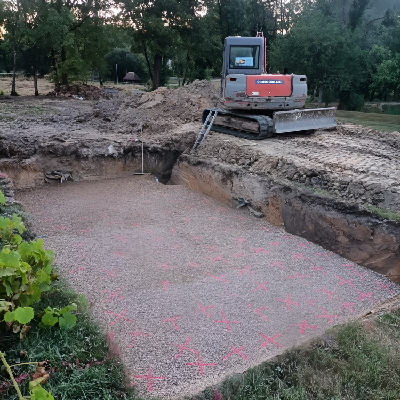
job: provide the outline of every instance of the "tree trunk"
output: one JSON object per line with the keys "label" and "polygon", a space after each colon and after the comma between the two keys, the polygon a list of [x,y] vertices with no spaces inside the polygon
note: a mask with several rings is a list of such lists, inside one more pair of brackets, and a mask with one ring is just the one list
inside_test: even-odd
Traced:
{"label": "tree trunk", "polygon": [[322,106],[322,99],[323,91],[322,87],[319,87],[319,91],[318,104],[318,108],[321,108]]}
{"label": "tree trunk", "polygon": [[146,61],[150,77],[151,81],[153,81],[153,75],[150,63],[148,56],[147,49],[144,41],[142,41],[142,45]]}
{"label": "tree trunk", "polygon": [[12,84],[11,95],[14,96],[18,96],[17,92],[16,91],[16,82],[15,84],[16,76],[16,52],[14,49],[13,56],[13,71]]}
{"label": "tree trunk", "polygon": [[[62,73],[61,80],[62,85],[68,85],[68,78],[67,74],[63,71]],[[66,50],[64,46],[63,46],[61,50],[61,61],[63,64],[66,60]]]}
{"label": "tree trunk", "polygon": [[99,82],[101,88],[103,85],[102,77],[100,73],[99,74]]}
{"label": "tree trunk", "polygon": [[34,84],[35,96],[38,96],[39,95],[38,90],[37,81],[37,77],[38,71],[36,70],[34,70]]}
{"label": "tree trunk", "polygon": [[154,56],[153,73],[153,83],[152,90],[156,90],[160,85],[161,79],[162,57],[162,56],[158,54]]}
{"label": "tree trunk", "polygon": [[187,52],[186,62],[185,67],[183,79],[182,86],[184,86],[187,78],[187,74],[189,61],[189,52]]}

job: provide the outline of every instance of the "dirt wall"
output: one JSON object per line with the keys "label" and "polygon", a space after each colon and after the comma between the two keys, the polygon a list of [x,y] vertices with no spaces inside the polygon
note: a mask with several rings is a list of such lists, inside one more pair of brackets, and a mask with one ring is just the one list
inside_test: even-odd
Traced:
{"label": "dirt wall", "polygon": [[251,211],[264,216],[269,222],[282,227],[290,233],[301,236],[349,259],[385,275],[400,284],[400,224],[377,219],[355,206],[350,206],[336,199],[321,195],[309,190],[291,185],[288,181],[273,179],[256,174],[251,174],[238,167],[213,162],[189,155],[182,155],[174,167],[171,182],[177,184],[182,184],[225,202],[230,202],[241,198],[247,201]]}

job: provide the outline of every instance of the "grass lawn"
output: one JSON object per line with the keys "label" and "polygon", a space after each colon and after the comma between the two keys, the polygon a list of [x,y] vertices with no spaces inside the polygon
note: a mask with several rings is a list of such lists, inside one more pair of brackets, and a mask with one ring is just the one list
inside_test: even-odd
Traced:
{"label": "grass lawn", "polygon": [[376,130],[384,132],[391,132],[396,131],[400,132],[400,115],[394,115],[379,113],[365,113],[361,112],[349,111],[337,110],[336,117],[339,122],[347,123],[351,123],[364,126],[369,127]]}
{"label": "grass lawn", "polygon": [[355,400],[396,400],[400,399],[400,309],[360,322],[345,325],[335,328],[321,338],[302,347],[291,350],[271,361],[249,370],[242,375],[234,376],[224,382],[217,388],[209,388],[199,395],[192,398],[192,400]]}

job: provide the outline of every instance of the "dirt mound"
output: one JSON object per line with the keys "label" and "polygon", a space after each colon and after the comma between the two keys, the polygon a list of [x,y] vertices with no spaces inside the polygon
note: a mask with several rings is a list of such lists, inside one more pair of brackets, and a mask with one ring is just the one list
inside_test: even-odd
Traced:
{"label": "dirt mound", "polygon": [[53,91],[47,94],[54,96],[75,98],[80,99],[85,99],[92,100],[102,98],[109,98],[107,94],[104,93],[104,90],[95,86],[83,84],[76,84],[72,85],[66,85],[60,86],[60,92]]}
{"label": "dirt mound", "polygon": [[[116,117],[119,127],[119,132],[134,135],[141,134],[146,138],[165,141],[172,136],[176,136],[176,131],[184,125],[195,123],[197,126],[201,121],[202,112],[205,108],[217,106],[219,101],[219,95],[217,91],[210,82],[197,80],[189,85],[181,87],[177,89],[168,89],[163,86],[152,92],[146,92],[130,97],[125,98],[118,111]],[[110,108],[114,107],[110,102],[102,101],[98,103],[99,114],[102,118],[106,113],[110,119]]]}

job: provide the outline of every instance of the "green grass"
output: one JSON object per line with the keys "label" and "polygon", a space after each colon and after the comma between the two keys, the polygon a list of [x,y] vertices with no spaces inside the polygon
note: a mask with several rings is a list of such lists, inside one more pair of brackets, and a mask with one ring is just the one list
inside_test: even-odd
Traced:
{"label": "green grass", "polygon": [[383,105],[382,108],[383,110],[386,114],[397,115],[399,116],[400,114],[400,105]]}
{"label": "green grass", "polygon": [[[40,302],[35,305],[35,309],[42,310],[47,306],[58,307],[65,306],[71,301],[78,303],[78,321],[76,326],[69,330],[61,329],[57,327],[47,328],[39,328],[36,323],[32,323],[32,328],[28,333],[24,341],[19,341],[19,336],[11,333],[4,334],[4,326],[0,326],[2,337],[0,344],[0,351],[6,354],[6,358],[9,364],[49,360],[49,366],[52,372],[49,381],[44,386],[57,400],[100,399],[109,400],[135,399],[133,389],[126,388],[126,379],[121,361],[110,354],[106,339],[96,323],[92,321],[86,308],[86,300],[69,289],[63,283],[56,283],[54,289],[46,294]],[[15,376],[34,371],[36,365],[24,365],[13,368]],[[14,388],[10,387],[1,394],[3,400],[16,400],[16,394]],[[28,395],[28,378],[19,384],[23,395]],[[5,371],[0,370],[0,382],[8,380]],[[25,357],[20,356],[21,352],[27,353]]]}
{"label": "green grass", "polygon": [[400,131],[400,115],[395,115],[372,113],[365,113],[361,112],[349,111],[337,110],[336,115],[337,120],[344,123],[351,123],[371,128],[379,131],[386,132]]}
{"label": "green grass", "polygon": [[216,400],[219,396],[224,400],[369,400],[400,400],[400,311],[396,310],[381,317],[362,323],[352,323],[336,328],[320,339],[314,341],[303,347],[291,350],[271,361],[249,370],[242,375],[234,376],[224,382],[216,389],[219,395],[210,387],[198,396],[194,396],[191,400]]}
{"label": "green grass", "polygon": [[371,205],[366,205],[366,208],[374,215],[381,218],[394,221],[396,222],[400,222],[400,213],[396,212],[395,212]]}

